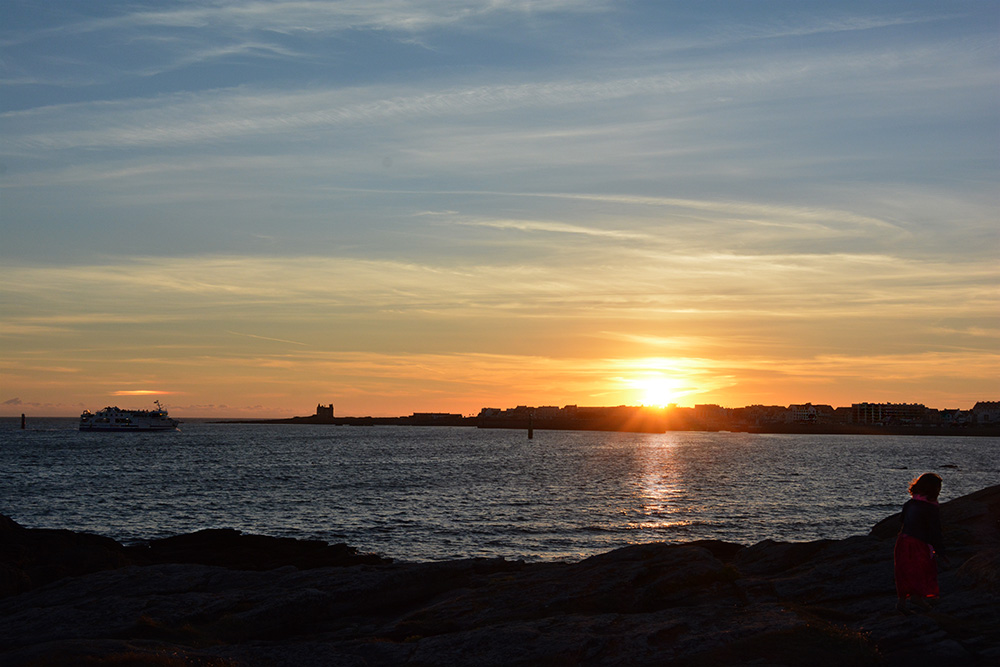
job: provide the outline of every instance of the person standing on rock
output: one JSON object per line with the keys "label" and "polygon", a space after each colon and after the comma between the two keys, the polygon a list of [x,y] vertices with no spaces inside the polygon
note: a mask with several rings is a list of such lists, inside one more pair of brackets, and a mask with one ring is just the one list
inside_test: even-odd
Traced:
{"label": "person standing on rock", "polygon": [[931,609],[927,599],[935,599],[939,596],[936,556],[943,555],[943,542],[938,499],[942,485],[941,477],[933,473],[926,473],[911,482],[908,490],[912,498],[903,505],[902,512],[903,525],[895,543],[894,554],[895,584],[898,598],[896,607],[899,612],[907,614],[913,613],[906,606],[908,598],[917,609],[925,611]]}

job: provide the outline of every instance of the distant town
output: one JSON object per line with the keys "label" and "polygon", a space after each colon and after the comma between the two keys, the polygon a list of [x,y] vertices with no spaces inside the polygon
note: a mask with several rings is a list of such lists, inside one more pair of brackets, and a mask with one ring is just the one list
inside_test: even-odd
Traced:
{"label": "distant town", "polygon": [[245,423],[345,425],[354,426],[397,425],[428,426],[460,426],[509,429],[590,430],[661,433],[668,431],[721,431],[771,433],[892,434],[917,435],[1000,435],[1000,401],[980,401],[969,410],[929,408],[921,404],[891,403],[857,403],[844,407],[808,403],[785,406],[752,405],[740,408],[727,408],[712,404],[698,405],[691,408],[672,405],[662,408],[642,406],[582,407],[576,405],[556,406],[520,406],[505,409],[484,408],[475,416],[447,413],[416,413],[403,417],[336,417],[333,404],[318,405],[314,415],[281,419],[241,421]]}

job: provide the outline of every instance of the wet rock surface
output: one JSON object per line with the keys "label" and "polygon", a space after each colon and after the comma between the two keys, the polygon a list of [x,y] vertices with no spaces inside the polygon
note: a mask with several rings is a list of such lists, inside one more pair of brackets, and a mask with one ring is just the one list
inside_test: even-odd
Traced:
{"label": "wet rock surface", "polygon": [[673,545],[654,543],[623,548],[575,563],[536,563],[481,559],[428,563],[396,563],[340,545],[243,535],[230,531],[205,531],[129,548],[106,538],[63,531],[31,530],[0,516],[0,664],[7,665],[483,665],[907,665],[911,664],[1000,665],[1000,485],[941,505],[951,564],[941,571],[942,600],[929,612],[906,616],[895,612],[891,549],[899,524],[898,514],[877,524],[869,535],[805,543],[761,542],[749,547],[712,541]]}

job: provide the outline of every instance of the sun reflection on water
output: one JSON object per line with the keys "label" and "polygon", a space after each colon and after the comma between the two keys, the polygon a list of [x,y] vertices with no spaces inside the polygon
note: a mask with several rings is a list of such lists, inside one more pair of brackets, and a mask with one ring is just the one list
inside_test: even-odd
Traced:
{"label": "sun reflection on water", "polygon": [[693,503],[687,487],[685,463],[679,453],[680,443],[670,434],[655,437],[658,442],[650,443],[638,450],[636,463],[638,479],[637,501],[638,515],[625,523],[626,529],[644,531],[673,531],[700,524],[693,516],[697,514],[699,507]]}

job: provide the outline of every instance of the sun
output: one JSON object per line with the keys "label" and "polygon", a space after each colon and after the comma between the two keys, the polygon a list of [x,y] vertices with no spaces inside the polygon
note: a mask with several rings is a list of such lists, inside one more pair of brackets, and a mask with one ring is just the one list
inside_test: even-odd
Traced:
{"label": "sun", "polygon": [[635,381],[636,388],[640,390],[642,405],[657,407],[663,407],[677,402],[678,397],[681,393],[681,383],[676,379],[659,375],[643,378]]}

